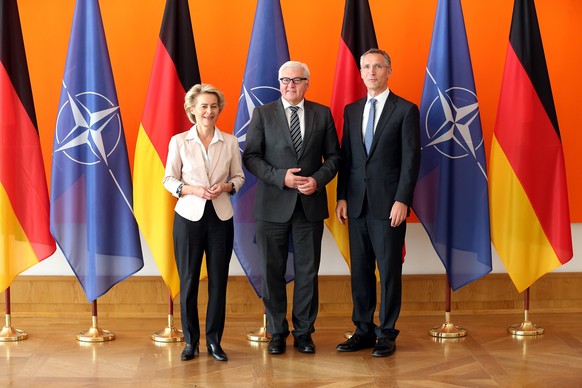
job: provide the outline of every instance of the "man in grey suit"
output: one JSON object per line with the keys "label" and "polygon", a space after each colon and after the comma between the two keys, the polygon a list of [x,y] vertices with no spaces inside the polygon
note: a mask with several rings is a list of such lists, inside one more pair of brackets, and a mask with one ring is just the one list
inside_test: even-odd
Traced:
{"label": "man in grey suit", "polygon": [[[395,340],[399,332],[395,327],[401,305],[401,290],[402,256],[408,215],[420,164],[419,111],[416,105],[394,94],[388,87],[388,79],[392,72],[390,56],[382,50],[370,49],[360,57],[361,76],[368,90],[366,97],[345,107],[342,146],[342,163],[338,177],[336,215],[342,224],[349,218],[349,230],[353,308],[352,319],[356,327],[353,337],[337,346],[337,351],[348,352],[374,347],[372,356],[382,357],[392,355],[395,350]],[[376,263],[380,274],[381,298],[378,327],[373,323],[376,304]]]}
{"label": "man in grey suit", "polygon": [[281,354],[285,352],[286,338],[290,333],[287,318],[287,300],[285,275],[289,249],[293,249],[295,278],[292,314],[294,345],[302,353],[315,353],[315,346],[311,337],[318,310],[318,273],[320,261],[324,219],[328,217],[327,197],[325,187],[334,177],[339,167],[340,153],[336,129],[329,108],[304,99],[304,95],[308,88],[310,75],[308,67],[301,62],[289,61],[282,65],[278,72],[282,99],[255,108],[248,130],[243,159],[246,168],[258,178],[254,212],[257,228],[256,237],[263,268],[263,300],[268,322],[267,331],[272,335],[267,349],[270,354]]}

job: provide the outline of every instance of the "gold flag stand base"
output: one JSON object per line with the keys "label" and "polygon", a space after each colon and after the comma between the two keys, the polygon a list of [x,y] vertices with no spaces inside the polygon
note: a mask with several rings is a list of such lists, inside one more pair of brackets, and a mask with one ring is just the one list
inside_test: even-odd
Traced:
{"label": "gold flag stand base", "polygon": [[445,322],[440,327],[436,327],[429,329],[428,334],[433,337],[444,338],[458,338],[463,337],[467,335],[467,330],[463,328],[454,325],[450,320],[450,312],[445,312]]}
{"label": "gold flag stand base", "polygon": [[115,334],[107,330],[102,329],[98,327],[97,322],[97,316],[93,315],[92,318],[92,327],[88,331],[77,334],[76,339],[81,342],[89,342],[93,343],[98,342],[103,342],[110,341],[115,339]]}
{"label": "gold flag stand base", "polygon": [[513,325],[507,328],[508,332],[513,335],[520,336],[530,336],[541,335],[545,332],[544,328],[538,327],[529,320],[528,314],[528,310],[524,311],[525,316],[524,321],[519,324]]}
{"label": "gold flag stand base", "polygon": [[167,327],[161,331],[152,334],[151,338],[153,341],[160,342],[168,343],[179,342],[183,342],[184,340],[183,332],[175,328],[173,323],[174,319],[173,320],[173,315],[169,314],[168,317],[168,327]]}
{"label": "gold flag stand base", "polygon": [[268,332],[267,331],[267,318],[265,313],[263,316],[263,326],[259,328],[259,330],[255,332],[251,332],[247,333],[247,338],[249,341],[256,342],[266,342],[270,341],[270,336]]}
{"label": "gold flag stand base", "polygon": [[344,337],[347,339],[349,339],[353,336],[353,332],[349,331],[347,331],[344,333]]}
{"label": "gold flag stand base", "polygon": [[12,328],[10,314],[6,314],[6,324],[0,331],[0,342],[11,342],[20,341],[28,338],[28,334],[24,331],[17,329]]}

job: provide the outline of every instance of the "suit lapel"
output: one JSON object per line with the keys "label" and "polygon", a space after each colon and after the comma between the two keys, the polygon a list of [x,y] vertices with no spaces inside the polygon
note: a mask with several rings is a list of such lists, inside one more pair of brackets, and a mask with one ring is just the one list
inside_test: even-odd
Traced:
{"label": "suit lapel", "polygon": [[291,137],[288,119],[281,100],[277,100],[279,101],[275,105],[275,117],[276,122],[283,123],[277,127],[279,127],[282,133],[283,137],[286,141],[291,149],[294,150],[294,146]]}
{"label": "suit lapel", "polygon": [[367,101],[367,97],[365,97],[357,102],[357,108],[354,112],[355,112],[354,121],[358,124],[352,128],[355,128],[355,133],[351,134],[352,139],[359,139],[357,141],[364,155],[366,155],[366,153],[363,136],[362,137],[363,131],[363,117],[365,105]]}
{"label": "suit lapel", "polygon": [[[213,155],[210,163],[208,176],[211,177],[213,176],[215,170],[218,164],[219,160],[221,160],[221,155],[223,148],[224,141],[218,140],[213,146]],[[212,182],[212,178],[210,179]]]}
{"label": "suit lapel", "polygon": [[375,131],[372,143],[370,150],[370,155],[373,153],[379,138],[384,130],[390,118],[396,107],[397,101],[397,96],[390,92],[387,99],[385,103]]}
{"label": "suit lapel", "polygon": [[306,99],[304,102],[304,115],[305,123],[304,134],[302,144],[302,154],[304,154],[309,141],[313,131],[314,126],[315,114],[313,107]]}
{"label": "suit lapel", "polygon": [[205,162],[203,152],[199,148],[203,146],[195,140],[194,135],[192,131],[196,131],[196,127],[194,126],[187,135],[185,139],[185,146],[188,154],[193,158],[194,162],[192,163],[194,167],[193,170],[193,179],[194,179],[206,185],[209,185],[209,174],[206,173]]}

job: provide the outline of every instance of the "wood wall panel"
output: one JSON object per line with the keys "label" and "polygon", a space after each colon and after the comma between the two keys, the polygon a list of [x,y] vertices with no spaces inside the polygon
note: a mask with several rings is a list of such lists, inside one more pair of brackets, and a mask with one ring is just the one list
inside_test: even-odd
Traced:
{"label": "wood wall panel", "polygon": [[[91,307],[75,277],[59,276],[20,276],[11,285],[11,304],[13,316],[82,316],[91,312]],[[167,290],[160,277],[134,276],[112,288],[107,294],[98,300],[98,316],[123,317],[148,317],[165,316],[168,311],[168,297]],[[523,295],[518,293],[506,274],[491,274],[452,293],[452,312],[456,315],[482,313],[517,313],[523,310]],[[531,287],[530,312],[582,312],[582,273],[556,273],[546,275]],[[404,275],[403,280],[403,298],[402,315],[443,314],[445,306],[445,275]],[[351,300],[349,276],[320,276],[320,314],[351,314]],[[263,314],[263,305],[245,277],[230,277],[227,298],[227,313],[232,314]],[[199,305],[201,314],[205,314],[207,297],[207,283],[204,279],[200,284]],[[179,317],[179,301],[175,300],[175,315]],[[293,282],[288,287],[288,295],[292,296]],[[4,297],[0,307],[4,311]]]}

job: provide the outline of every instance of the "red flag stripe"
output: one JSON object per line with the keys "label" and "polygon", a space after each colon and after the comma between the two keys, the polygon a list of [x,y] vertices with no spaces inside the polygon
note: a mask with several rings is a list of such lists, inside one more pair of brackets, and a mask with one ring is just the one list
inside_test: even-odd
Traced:
{"label": "red flag stripe", "polygon": [[[346,0],[342,27],[330,106],[340,141],[342,141],[344,120],[343,115],[345,105],[364,97],[367,91],[360,76],[359,65],[360,56],[371,48],[377,48],[377,41],[371,12],[368,0]],[[339,222],[336,217],[332,216],[324,221],[333,236],[344,259],[350,265],[349,242],[347,227]],[[328,185],[327,192],[329,214],[335,216],[337,177]]]}
{"label": "red flag stripe", "polygon": [[[519,101],[524,102],[519,104],[499,104],[496,128],[506,128],[506,130],[496,130],[495,135],[528,197],[544,231],[562,263],[568,261],[571,256],[571,248],[568,200],[565,194],[566,182],[563,151],[561,142],[539,99],[538,95],[511,45],[509,44],[502,85],[512,85],[512,87],[502,87],[500,101]],[[564,190],[548,190],[547,187],[564,188]]]}
{"label": "red flag stripe", "polygon": [[[134,169],[134,209],[140,228],[173,299],[179,293],[179,278],[174,258],[172,229],[175,201],[161,184],[164,174],[164,166],[167,159],[168,145],[172,136],[187,130],[192,126],[183,108],[185,92],[195,84],[200,83],[200,78],[189,9],[188,0],[167,0],[164,13],[141,124],[136,145]],[[200,276],[205,276],[204,268]]]}
{"label": "red flag stripe", "polygon": [[[185,130],[191,125],[183,109],[184,97],[183,87],[178,76],[174,63],[161,40],[158,44],[143,115],[142,124],[160,158],[161,163],[165,165],[170,138],[174,135]],[[161,105],[160,101],[165,101]]]}
{"label": "red flag stripe", "polygon": [[54,242],[49,230],[49,213],[46,180],[39,140],[37,130],[23,106],[14,88],[3,64],[0,68],[0,115],[2,119],[0,123],[0,131],[2,135],[0,139],[0,181],[7,193],[15,214],[28,238],[38,259],[41,260],[51,255],[55,250]]}
{"label": "red flag stripe", "polygon": [[359,70],[358,59],[355,58],[343,39],[340,42],[332,93],[331,106],[332,113],[336,126],[340,143],[343,135],[343,113],[345,105],[349,104],[366,95],[366,88],[361,78]]}

